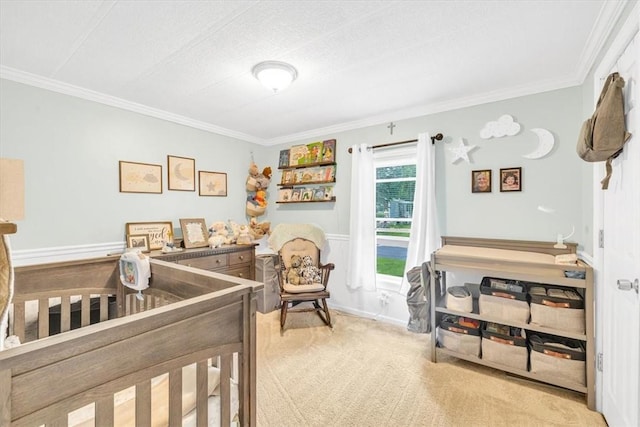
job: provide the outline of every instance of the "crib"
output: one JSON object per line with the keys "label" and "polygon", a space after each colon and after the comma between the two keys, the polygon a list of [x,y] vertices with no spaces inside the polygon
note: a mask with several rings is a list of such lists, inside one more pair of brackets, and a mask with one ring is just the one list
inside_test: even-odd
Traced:
{"label": "crib", "polygon": [[[256,419],[256,293],[262,289],[262,283],[152,259],[150,287],[144,291],[142,300],[119,283],[118,256],[15,268],[15,287],[9,332],[18,336],[23,344],[0,352],[0,426],[81,426],[232,425],[255,426]],[[193,377],[188,390],[186,377],[192,373]],[[214,377],[220,377],[212,394]],[[51,330],[60,332],[50,336]],[[186,393],[191,403],[186,404]]]}

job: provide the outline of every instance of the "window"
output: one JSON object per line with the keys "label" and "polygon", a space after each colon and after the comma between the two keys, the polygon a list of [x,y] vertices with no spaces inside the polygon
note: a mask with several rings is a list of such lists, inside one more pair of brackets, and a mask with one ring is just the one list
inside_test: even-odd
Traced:
{"label": "window", "polygon": [[413,204],[416,180],[416,152],[415,147],[402,147],[398,148],[377,151],[374,156],[376,175],[376,233],[377,255],[377,273],[381,282],[387,282],[391,284],[400,284],[404,272],[413,211]]}

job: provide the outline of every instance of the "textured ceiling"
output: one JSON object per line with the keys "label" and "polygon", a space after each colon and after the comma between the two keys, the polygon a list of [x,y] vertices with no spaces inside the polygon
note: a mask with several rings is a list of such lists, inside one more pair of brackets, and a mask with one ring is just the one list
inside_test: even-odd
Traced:
{"label": "textured ceiling", "polygon": [[[265,145],[269,145],[362,126],[384,123],[464,106],[581,84],[625,2],[598,0],[562,1],[167,1],[0,1],[0,77],[79,96]],[[250,68],[263,60],[281,60],[296,66],[300,77],[288,89],[273,95],[253,78]]]}

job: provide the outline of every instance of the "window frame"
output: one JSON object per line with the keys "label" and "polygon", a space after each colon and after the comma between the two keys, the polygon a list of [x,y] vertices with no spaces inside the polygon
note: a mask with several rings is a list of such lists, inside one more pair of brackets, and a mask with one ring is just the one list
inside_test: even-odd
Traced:
{"label": "window frame", "polygon": [[[374,171],[376,171],[375,186],[380,182],[386,182],[417,181],[417,177],[409,178],[406,177],[402,178],[382,179],[378,180],[377,175],[377,169],[383,167],[389,167],[411,165],[417,165],[417,148],[416,144],[408,144],[398,147],[379,149],[375,150],[373,155],[374,163]],[[377,260],[378,256],[376,250],[376,281],[378,288],[383,290],[398,291],[402,283],[403,277],[394,276],[377,273]],[[378,226],[378,219],[376,211],[376,225],[375,230],[376,248],[378,245],[378,233],[381,229]],[[408,222],[411,229],[412,218],[400,218],[399,220]],[[410,234],[406,237],[394,236],[394,239],[406,239],[408,245]],[[377,207],[377,196],[376,194],[375,204]]]}

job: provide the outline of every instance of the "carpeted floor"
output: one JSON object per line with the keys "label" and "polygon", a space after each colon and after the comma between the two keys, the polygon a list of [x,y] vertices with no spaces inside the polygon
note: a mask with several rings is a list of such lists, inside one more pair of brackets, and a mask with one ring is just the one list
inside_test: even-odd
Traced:
{"label": "carpeted floor", "polygon": [[332,311],[334,330],[328,329],[314,313],[289,314],[284,334],[280,333],[278,312],[258,313],[257,390],[257,425],[264,427],[307,426],[549,426],[607,426],[601,414],[587,410],[584,395],[510,376],[502,372],[453,358],[434,363],[428,361],[428,335],[412,333],[401,327]]}

